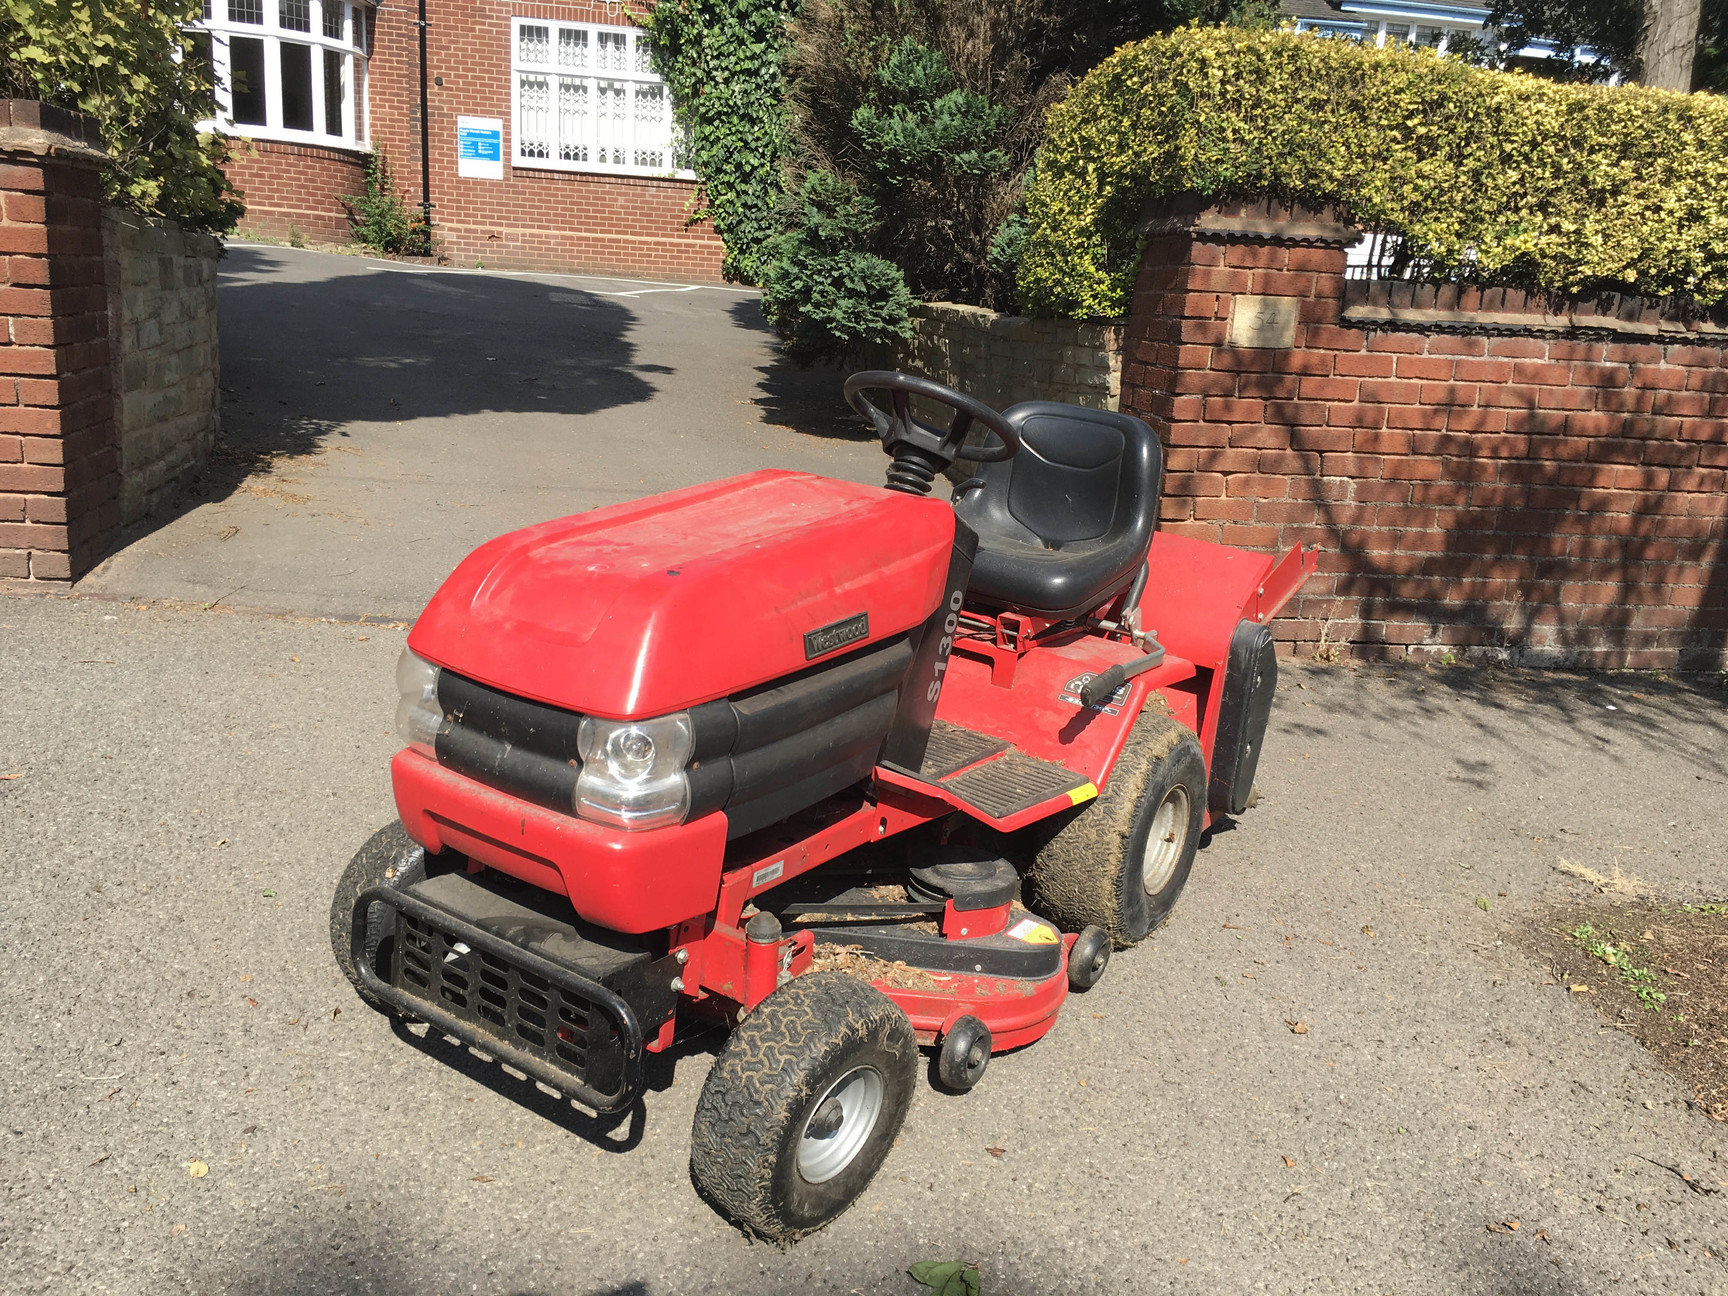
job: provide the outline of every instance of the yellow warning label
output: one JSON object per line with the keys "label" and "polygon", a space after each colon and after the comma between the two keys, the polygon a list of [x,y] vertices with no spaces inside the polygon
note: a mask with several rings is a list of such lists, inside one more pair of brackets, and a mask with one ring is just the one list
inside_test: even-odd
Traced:
{"label": "yellow warning label", "polygon": [[1009,930],[1007,934],[1026,943],[1041,944],[1053,944],[1059,941],[1059,934],[1051,927],[1029,918],[1024,919]]}
{"label": "yellow warning label", "polygon": [[1098,795],[1098,790],[1094,784],[1088,782],[1082,786],[1073,790],[1068,793],[1072,804],[1077,805],[1094,798]]}

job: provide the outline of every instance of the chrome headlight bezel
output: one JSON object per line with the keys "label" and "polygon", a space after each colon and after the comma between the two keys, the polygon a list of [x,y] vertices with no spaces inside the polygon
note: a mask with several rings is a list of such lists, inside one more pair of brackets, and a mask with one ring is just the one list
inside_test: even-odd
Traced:
{"label": "chrome headlight bezel", "polygon": [[694,752],[694,726],[687,711],[643,720],[616,721],[587,716],[582,721],[577,742],[581,765],[575,792],[574,812],[581,818],[634,832],[683,822],[691,806],[688,766]]}

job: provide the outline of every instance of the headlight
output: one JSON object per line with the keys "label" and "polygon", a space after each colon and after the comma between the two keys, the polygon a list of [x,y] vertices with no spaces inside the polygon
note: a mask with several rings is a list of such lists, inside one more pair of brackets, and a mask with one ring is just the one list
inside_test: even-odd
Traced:
{"label": "headlight", "polygon": [[396,727],[401,738],[411,746],[429,755],[433,754],[434,740],[445,718],[437,699],[438,668],[405,648],[397,663],[396,676],[399,698],[396,714]]}
{"label": "headlight", "polygon": [[590,717],[583,719],[577,742],[582,764],[576,787],[574,810],[581,817],[632,831],[680,822],[689,808],[690,792],[686,768],[693,751],[693,730],[688,714],[682,713],[641,721],[611,721]]}

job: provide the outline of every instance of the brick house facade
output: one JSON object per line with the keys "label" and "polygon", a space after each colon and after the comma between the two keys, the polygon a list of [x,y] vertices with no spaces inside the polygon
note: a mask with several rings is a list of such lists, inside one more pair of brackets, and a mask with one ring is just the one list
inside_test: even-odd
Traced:
{"label": "brick house facade", "polygon": [[[647,278],[717,281],[722,245],[709,226],[689,219],[696,197],[695,178],[678,167],[669,98],[649,67],[646,40],[620,3],[525,3],[520,0],[427,0],[427,82],[431,203],[436,253],[457,265],[610,273]],[[230,175],[247,200],[242,232],[345,242],[349,223],[340,196],[361,193],[366,153],[382,148],[407,205],[416,206],[422,193],[419,35],[415,6],[350,4],[345,0],[210,0],[210,53],[220,85],[217,122],[235,137]],[[499,131],[490,167],[485,135],[494,122]],[[469,164],[459,164],[459,146],[471,153]]]}

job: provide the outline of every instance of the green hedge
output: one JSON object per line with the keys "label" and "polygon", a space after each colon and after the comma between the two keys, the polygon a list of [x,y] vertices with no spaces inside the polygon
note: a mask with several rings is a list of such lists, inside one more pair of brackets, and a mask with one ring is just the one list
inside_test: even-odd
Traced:
{"label": "green hedge", "polygon": [[1078,318],[1120,315],[1127,307],[1142,245],[1134,227],[1148,199],[1188,191],[1216,197],[1273,197],[1344,206],[1362,224],[1401,233],[1435,278],[1566,292],[1605,290],[1690,294],[1706,305],[1728,297],[1728,101],[1718,96],[1565,84],[1475,68],[1422,50],[1377,49],[1291,33],[1189,28],[1124,47],[1086,77],[1051,114],[1026,202],[1030,233],[1018,276],[1024,305],[1035,313]]}

